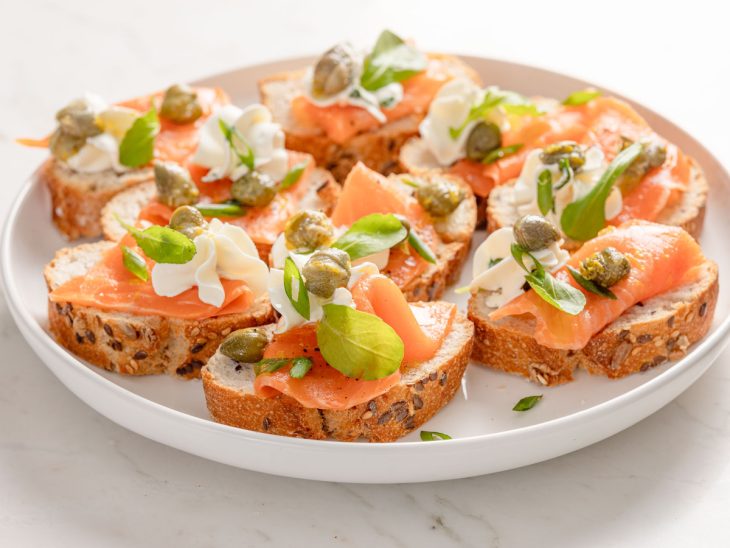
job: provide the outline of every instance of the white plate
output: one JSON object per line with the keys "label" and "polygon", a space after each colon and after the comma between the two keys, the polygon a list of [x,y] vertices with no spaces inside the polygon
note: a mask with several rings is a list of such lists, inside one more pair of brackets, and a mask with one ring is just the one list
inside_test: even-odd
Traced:
{"label": "white plate", "polygon": [[[16,200],[7,219],[2,242],[2,274],[10,309],[27,342],[61,381],[82,400],[113,421],[148,438],[203,457],[242,468],[286,476],[322,480],[371,483],[414,482],[456,478],[489,473],[531,464],[577,450],[621,431],[661,408],[692,384],[706,370],[728,341],[730,300],[726,291],[721,291],[712,332],[681,361],[616,381],[580,373],[573,384],[547,389],[515,377],[473,366],[468,369],[460,394],[423,428],[453,435],[453,441],[420,442],[417,431],[395,444],[346,443],[294,439],[240,430],[212,422],[207,414],[200,382],[163,377],[131,378],[117,376],[84,364],[55,343],[46,330],[46,290],[41,273],[44,266],[64,243],[49,220],[50,201],[45,189],[29,181]],[[633,104],[659,132],[700,161],[712,186],[703,245],[707,255],[720,263],[721,288],[730,286],[730,259],[727,254],[728,224],[723,217],[730,208],[730,177],[714,157],[686,133],[649,109]],[[588,83],[537,68],[469,56],[465,60],[481,74],[485,82],[526,93],[563,97]],[[236,70],[198,83],[223,86],[238,105],[256,101],[256,81],[265,75],[305,65],[311,59],[296,59]],[[543,393],[545,398],[530,412],[516,413],[510,410],[522,396]],[[462,310],[466,299],[449,293]]]}

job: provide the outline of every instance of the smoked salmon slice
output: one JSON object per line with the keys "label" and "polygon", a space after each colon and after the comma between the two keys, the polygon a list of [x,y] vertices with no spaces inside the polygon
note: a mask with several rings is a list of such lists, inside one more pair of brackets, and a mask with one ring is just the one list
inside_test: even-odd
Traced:
{"label": "smoked salmon slice", "polygon": [[631,264],[630,273],[610,289],[618,299],[612,300],[584,291],[573,280],[565,267],[554,275],[583,291],[587,302],[582,312],[574,317],[553,307],[532,291],[526,292],[490,314],[490,319],[496,321],[509,316],[527,315],[535,319],[534,339],[540,344],[553,349],[576,350],[583,348],[596,333],[619,317],[622,313],[635,304],[696,280],[706,260],[697,242],[684,229],[638,220],[634,220],[614,229],[610,229],[584,244],[567,262],[576,270],[583,259],[608,247],[613,247],[625,255]]}

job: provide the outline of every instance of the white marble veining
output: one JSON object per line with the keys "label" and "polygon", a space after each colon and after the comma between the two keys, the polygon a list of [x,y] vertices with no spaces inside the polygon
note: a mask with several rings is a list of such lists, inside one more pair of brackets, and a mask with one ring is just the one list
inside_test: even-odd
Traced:
{"label": "white marble veining", "polygon": [[[730,479],[730,352],[726,352],[702,379],[666,408],[621,434],[577,453],[523,469],[473,479],[407,486],[370,486],[317,483],[266,476],[208,462],[141,438],[104,419],[71,395],[35,356],[16,330],[3,301],[0,305],[0,337],[3,379],[0,385],[0,546],[225,546],[626,546],[730,545]],[[723,160],[730,163],[727,99],[730,95],[730,40],[724,15],[708,1],[658,9],[630,2],[593,6],[583,1],[564,6],[546,2],[494,3],[392,2],[357,2],[208,1],[186,6],[179,2],[25,1],[5,4],[0,22],[0,158],[4,176],[0,191],[2,213],[43,154],[14,145],[14,137],[44,135],[57,108],[81,90],[93,90],[113,100],[248,63],[320,51],[339,38],[368,44],[384,25],[416,39],[430,49],[482,54],[546,66],[606,84],[656,108],[697,136]]]}

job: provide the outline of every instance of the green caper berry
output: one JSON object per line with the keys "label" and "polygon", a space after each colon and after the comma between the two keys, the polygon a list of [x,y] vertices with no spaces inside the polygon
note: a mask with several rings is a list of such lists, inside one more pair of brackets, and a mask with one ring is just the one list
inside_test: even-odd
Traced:
{"label": "green caper berry", "polygon": [[546,219],[538,215],[525,215],[516,222],[513,227],[513,233],[516,241],[520,246],[528,251],[534,251],[545,248],[560,239],[559,231]]}
{"label": "green caper berry", "polygon": [[189,86],[182,84],[175,84],[165,91],[160,109],[160,116],[177,124],[187,124],[193,122],[202,116],[203,112],[202,107],[195,92]]}
{"label": "green caper berry", "polygon": [[199,190],[191,178],[188,170],[174,162],[156,162],[154,166],[154,174],[158,198],[160,202],[171,207],[176,208],[185,205],[191,205],[197,203],[199,196]]}
{"label": "green caper berry", "polygon": [[59,128],[53,132],[50,138],[49,148],[53,156],[60,160],[65,161],[76,154],[84,145],[86,141],[86,137],[78,137],[65,133]]}
{"label": "green caper berry", "polygon": [[421,183],[415,192],[416,198],[422,207],[430,214],[435,217],[445,217],[454,211],[465,197],[465,192],[459,185],[443,177],[436,177]]}
{"label": "green caper berry", "polygon": [[579,144],[573,141],[564,141],[548,145],[544,148],[540,156],[540,160],[545,164],[557,164],[563,159],[567,159],[571,168],[575,171],[580,170],[585,163],[585,155],[583,150]]}
{"label": "green caper berry", "polygon": [[[622,175],[617,183],[623,194],[626,194],[637,187],[647,173],[652,169],[660,166],[666,161],[666,146],[652,139],[645,139],[641,141],[642,149],[640,153]],[[623,136],[621,151],[633,144],[633,141]]]}
{"label": "green caper berry", "polygon": [[608,247],[600,251],[595,253],[582,261],[580,265],[580,272],[583,277],[591,281],[604,288],[609,288],[617,283],[630,273],[631,266],[627,258],[620,252],[612,247]]}
{"label": "green caper berry", "polygon": [[334,227],[331,221],[323,212],[312,210],[304,210],[295,214],[286,222],[284,233],[287,247],[291,249],[306,250],[310,251],[322,246],[326,245],[331,242],[334,236]]}
{"label": "green caper berry", "polygon": [[264,350],[269,343],[269,339],[267,335],[263,330],[256,328],[246,328],[237,330],[232,332],[224,339],[219,348],[220,352],[227,357],[238,362],[245,363],[254,363],[259,362],[263,358]]}
{"label": "green caper berry", "polygon": [[351,265],[349,255],[344,251],[334,248],[329,248],[315,251],[301,270],[307,291],[320,297],[331,298],[336,288],[346,287],[351,275]]}
{"label": "green caper berry", "polygon": [[338,44],[324,53],[317,63],[313,72],[311,93],[314,98],[326,98],[337,94],[349,87],[354,80],[355,66],[353,55],[349,48],[344,44]]}
{"label": "green caper berry", "polygon": [[231,187],[231,194],[233,198],[243,205],[251,207],[263,207],[269,204],[275,197],[277,190],[276,183],[270,175],[257,171],[250,171],[234,181]]}
{"label": "green caper berry", "polygon": [[85,100],[80,99],[71,102],[65,107],[56,113],[56,117],[61,133],[72,137],[85,138],[97,135],[103,132],[96,122],[96,114]]}
{"label": "green caper berry", "polygon": [[207,224],[203,216],[198,209],[188,205],[184,205],[177,208],[173,213],[169,222],[169,227],[180,232],[189,238],[193,239],[200,234]]}
{"label": "green caper berry", "polygon": [[466,142],[466,153],[468,158],[475,161],[481,161],[486,157],[488,153],[500,147],[502,138],[500,129],[496,124],[482,121],[475,125],[470,133]]}

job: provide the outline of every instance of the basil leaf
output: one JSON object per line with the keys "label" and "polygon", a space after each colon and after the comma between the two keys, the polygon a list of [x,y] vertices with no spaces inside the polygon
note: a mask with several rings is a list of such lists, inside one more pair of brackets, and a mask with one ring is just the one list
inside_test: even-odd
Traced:
{"label": "basil leaf", "polygon": [[123,245],[121,247],[122,252],[123,264],[126,269],[138,278],[144,281],[149,280],[149,275],[146,262],[142,256],[132,249]]}
{"label": "basil leaf", "polygon": [[135,168],[147,164],[152,161],[154,154],[154,145],[155,137],[159,132],[160,128],[159,117],[153,104],[148,111],[143,115],[135,119],[132,125],[125,134],[119,146],[119,162],[125,166]]}
{"label": "basil leaf", "polygon": [[[310,320],[310,303],[307,291],[302,276],[293,260],[288,256],[285,261],[283,281],[285,292],[295,310],[304,318]],[[293,279],[298,280],[297,289],[298,294],[296,298],[293,295]]]}
{"label": "basil leaf", "polygon": [[390,248],[407,238],[408,232],[401,222],[393,214],[382,214],[376,213],[360,218],[339,238],[331,245],[348,253],[353,261]]}
{"label": "basil leaf", "polygon": [[509,146],[497,148],[489,152],[481,162],[485,164],[490,164],[495,162],[503,158],[511,155],[519,151],[523,146],[523,144],[514,144]]}
{"label": "basil leaf", "polygon": [[542,399],[543,395],[535,395],[531,396],[528,396],[521,399],[517,402],[513,408],[513,411],[517,411],[519,412],[526,411],[531,409]]}
{"label": "basil leaf", "polygon": [[209,203],[205,204],[201,203],[194,206],[194,207],[199,210],[202,215],[206,217],[241,217],[245,215],[247,211],[244,207],[237,203]]}
{"label": "basil leaf", "polygon": [[413,248],[423,259],[432,264],[436,264],[437,260],[436,256],[424,241],[419,237],[415,231],[411,230],[408,233],[408,242]]}
{"label": "basil leaf", "polygon": [[584,309],[586,302],[585,296],[582,292],[571,285],[560,280],[543,270],[536,271],[525,276],[526,280],[532,289],[546,302],[559,310],[571,315],[577,315]]}
{"label": "basil leaf", "polygon": [[586,241],[594,237],[605,225],[605,204],[613,186],[616,181],[641,153],[642,149],[641,144],[637,142],[620,152],[609,165],[597,183],[590,192],[580,199],[570,203],[563,211],[560,222],[563,233],[573,240]]}
{"label": "basil leaf", "polygon": [[422,441],[432,441],[449,440],[453,438],[446,434],[438,432],[432,431],[424,431],[426,430],[420,432],[420,437]]}
{"label": "basil leaf", "polygon": [[485,95],[481,103],[471,108],[464,122],[456,128],[450,126],[449,131],[450,137],[454,140],[458,139],[469,124],[474,121],[482,119],[487,113],[491,109],[497,106],[505,100],[505,96],[493,93],[489,90]]}
{"label": "basil leaf", "polygon": [[567,98],[562,101],[562,104],[568,106],[579,106],[585,104],[598,97],[601,96],[601,92],[597,90],[593,89],[586,89],[571,93]]}
{"label": "basil leaf", "polygon": [[542,265],[531,256],[526,250],[516,243],[512,243],[510,248],[511,254],[520,267],[528,273],[532,271],[526,267],[523,261],[523,256],[526,254],[530,256],[536,264],[537,269],[542,269]]}
{"label": "basil leaf", "polygon": [[360,80],[360,86],[369,91],[374,91],[391,83],[403,81],[423,71],[427,65],[427,60],[424,54],[407,44],[399,37],[388,30],[384,30],[379,37],[371,53],[364,59],[363,70]]}
{"label": "basil leaf", "polygon": [[375,380],[389,376],[399,369],[404,355],[404,344],[392,327],[375,315],[359,311],[344,305],[326,304],[323,308],[324,315],[317,328],[317,340],[320,351],[328,364],[348,377],[365,380]]}
{"label": "basil leaf", "polygon": [[306,168],[308,164],[307,160],[297,163],[292,169],[288,171],[281,182],[279,186],[279,190],[284,190],[289,188],[295,184],[299,181]]}
{"label": "basil leaf", "polygon": [[559,166],[562,173],[562,177],[555,188],[555,190],[559,190],[571,181],[574,176],[574,172],[570,165],[568,158],[561,158],[559,161]]}
{"label": "basil leaf", "polygon": [[[230,148],[236,155],[241,163],[251,171],[255,170],[255,160],[253,151],[238,130],[233,125],[229,125],[221,119],[218,119],[219,127],[225,138]],[[236,140],[240,141],[246,148],[246,150],[243,154],[239,149],[236,143]]]}
{"label": "basil leaf", "polygon": [[254,365],[254,371],[257,376],[264,373],[272,373],[285,366],[290,363],[291,359],[289,358],[265,358],[259,362]]}
{"label": "basil leaf", "polygon": [[117,220],[124,229],[132,235],[139,246],[148,257],[157,263],[172,264],[184,264],[188,262],[194,257],[196,250],[194,242],[180,232],[165,226],[151,226],[144,230],[139,229],[124,222],[117,216]]}
{"label": "basil leaf", "polygon": [[547,215],[554,207],[554,202],[552,184],[552,173],[546,169],[541,172],[538,176],[537,191],[537,199],[539,210],[543,216]]}
{"label": "basil leaf", "polygon": [[574,280],[586,290],[599,296],[613,300],[617,299],[616,295],[608,289],[601,286],[583,276],[579,271],[568,265],[567,268]]}
{"label": "basil leaf", "polygon": [[289,372],[290,377],[297,379],[301,379],[307,374],[312,367],[313,363],[311,359],[307,357],[298,357],[293,360],[292,365]]}

